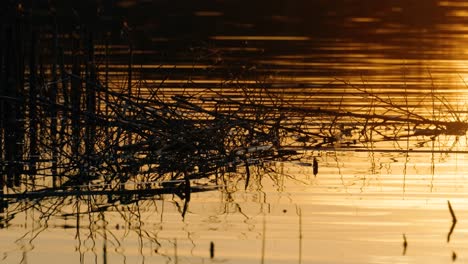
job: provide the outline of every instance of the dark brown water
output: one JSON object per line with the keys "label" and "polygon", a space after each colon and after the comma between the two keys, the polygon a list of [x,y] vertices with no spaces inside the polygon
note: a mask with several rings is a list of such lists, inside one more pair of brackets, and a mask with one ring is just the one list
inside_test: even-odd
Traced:
{"label": "dark brown water", "polygon": [[[269,162],[264,170],[252,168],[250,185],[245,191],[245,170],[233,173],[214,191],[193,194],[184,219],[181,214],[183,201],[173,194],[129,203],[122,201],[105,208],[97,196],[55,198],[11,203],[2,216],[9,223],[0,232],[0,262],[5,263],[50,263],[52,254],[56,262],[91,263],[392,263],[445,263],[466,261],[467,180],[465,174],[468,159],[465,127],[447,128],[436,135],[431,124],[376,123],[383,122],[349,114],[341,117],[313,115],[306,120],[311,131],[326,131],[337,140],[320,148],[305,150],[301,160],[286,162]],[[159,95],[168,99],[174,94],[208,98],[228,96],[242,102],[248,97],[252,102],[270,105],[280,100],[286,106],[353,114],[387,116],[392,120],[420,117],[441,122],[466,122],[468,89],[465,84],[468,52],[466,47],[468,1],[377,1],[281,1],[277,3],[233,1],[182,3],[135,1],[116,1],[115,6],[103,1],[89,6],[99,9],[99,16],[82,14],[89,7],[58,5],[57,10],[71,16],[97,31],[110,29],[110,88],[125,90],[130,52],[133,65],[132,92],[144,96],[159,87]],[[96,53],[100,67],[105,64],[104,41],[97,42]],[[458,220],[454,229],[447,201],[451,202]],[[311,164],[314,157],[319,161],[319,173],[314,177]],[[293,136],[286,142],[296,148],[301,147],[301,141]],[[375,129],[362,132],[366,119]],[[210,241],[214,244],[214,258],[210,258]],[[298,117],[291,117],[288,122],[295,123]]]}

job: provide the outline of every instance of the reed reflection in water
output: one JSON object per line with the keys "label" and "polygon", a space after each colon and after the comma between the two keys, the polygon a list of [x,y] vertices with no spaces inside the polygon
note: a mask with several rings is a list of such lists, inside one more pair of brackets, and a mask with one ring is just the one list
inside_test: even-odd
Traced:
{"label": "reed reflection in water", "polygon": [[[7,262],[20,262],[23,249],[28,260],[40,263],[41,257],[47,258],[50,243],[57,244],[63,255],[56,254],[64,259],[83,259],[85,263],[101,263],[103,256],[110,262],[141,262],[164,261],[183,263],[199,262],[210,258],[209,247],[211,240],[216,246],[215,261],[258,263],[262,258],[267,262],[288,262],[295,263],[301,258],[304,263],[322,261],[351,263],[374,262],[374,256],[386,256],[388,263],[401,257],[416,262],[429,261],[444,262],[450,259],[452,251],[456,251],[459,259],[463,259],[465,239],[463,234],[466,202],[463,174],[465,166],[457,165],[455,160],[444,162],[432,173],[429,158],[432,154],[414,153],[409,160],[402,154],[352,152],[347,154],[328,152],[322,152],[320,159],[322,165],[320,174],[315,178],[310,167],[299,164],[278,164],[279,176],[272,173],[259,175],[250,187],[244,191],[244,181],[239,181],[235,187],[232,182],[224,192],[206,192],[193,194],[189,211],[183,220],[181,213],[182,202],[168,194],[160,200],[142,200],[132,204],[108,204],[105,198],[95,196],[88,198],[67,197],[59,200],[53,199],[31,202],[22,202],[20,207],[25,208],[34,203],[34,208],[20,211],[9,224],[9,228],[1,230],[6,234],[3,246]],[[447,236],[452,225],[446,199],[451,202],[460,221],[447,242]],[[406,234],[408,246],[405,256],[401,256],[403,248],[402,232]],[[377,165],[373,172],[369,171],[369,157]],[[466,159],[466,154],[455,154],[459,162]],[[367,165],[363,170],[356,169],[355,163]],[[436,159],[447,158],[446,154],[435,154]],[[401,172],[406,164],[406,174],[403,180]]]}
{"label": "reed reflection in water", "polygon": [[[51,251],[59,260],[86,263],[143,263],[147,262],[192,263],[211,261],[258,263],[348,263],[417,262],[433,263],[463,261],[465,208],[466,108],[464,17],[467,7],[461,1],[426,1],[422,7],[417,1],[376,2],[372,1],[316,1],[298,4],[250,3],[254,7],[240,14],[231,2],[214,7],[210,1],[159,8],[161,4],[119,0],[115,6],[105,1],[88,4],[30,6],[16,3],[2,17],[0,95],[1,187],[2,262],[9,263],[49,263]],[[459,221],[456,226],[447,206],[448,199]]]}

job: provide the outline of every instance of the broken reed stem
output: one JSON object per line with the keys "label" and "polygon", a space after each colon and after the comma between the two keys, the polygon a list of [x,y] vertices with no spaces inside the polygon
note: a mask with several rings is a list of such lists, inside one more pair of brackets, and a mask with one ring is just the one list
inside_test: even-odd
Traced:
{"label": "broken reed stem", "polygon": [[[109,92],[108,94],[109,88],[109,33],[107,33],[107,35],[105,39],[105,66],[104,89],[100,91],[104,91],[105,95],[105,104],[104,113],[106,117],[106,121],[110,120],[107,118],[109,115],[109,106],[108,102],[110,101],[109,98]],[[106,145],[109,145],[110,141],[109,142],[109,137],[106,137],[105,140]],[[105,133],[108,134],[109,132],[109,128],[107,125],[105,128]],[[100,109],[101,104],[100,100],[98,104],[98,105]]]}
{"label": "broken reed stem", "polygon": [[446,202],[448,202],[448,206],[450,213],[452,217],[452,222],[455,223],[457,222],[457,219],[455,215],[454,211],[449,200]]}
{"label": "broken reed stem", "polygon": [[[128,85],[127,87],[128,97],[131,97],[132,95],[133,67],[133,45],[130,38],[128,39],[129,43],[128,42],[129,49],[128,68]],[[127,134],[127,144],[132,144],[133,140],[132,139],[131,133]],[[127,114],[130,116],[132,115],[132,111],[131,111]]]}
{"label": "broken reed stem", "polygon": [[29,79],[29,85],[30,83],[29,92],[29,125],[30,161],[29,174],[33,176],[36,172],[36,160],[38,157],[39,150],[38,149],[38,134],[37,136],[39,122],[38,117],[37,108],[37,101],[36,99],[38,94],[37,79],[36,51],[37,39],[37,33],[33,31],[31,38],[31,45],[29,67],[30,74]]}
{"label": "broken reed stem", "polygon": [[[6,85],[6,78],[4,78],[4,73],[0,70],[0,160],[4,161],[4,147],[3,143],[5,142],[3,138],[6,118],[5,109],[6,100],[1,97],[7,96]],[[6,68],[7,66],[3,64],[5,63],[4,56],[6,56],[6,52],[4,52],[5,40],[5,36],[3,28],[0,28],[0,69]],[[5,171],[5,166],[4,162],[0,162],[0,195],[3,194],[4,181]]]}
{"label": "broken reed stem", "polygon": [[[97,96],[99,91],[98,87],[95,87],[97,83],[97,77],[95,65],[94,50],[93,34],[89,32],[88,39],[88,49],[87,47],[88,57],[86,63],[86,110],[89,115],[93,116],[97,114],[96,111],[97,108],[96,103],[96,94]],[[86,118],[85,139],[85,152],[89,163],[94,153],[96,132],[96,125],[95,118],[90,118]]]}
{"label": "broken reed stem", "polygon": [[[80,118],[81,110],[81,96],[82,82],[81,78],[71,78],[71,96],[70,100],[72,111],[71,110],[72,132],[72,149],[73,155],[78,157],[80,154],[80,140],[81,122]],[[72,41],[73,43],[73,51],[72,74],[75,76],[81,76],[81,61],[80,40],[80,36],[78,32],[74,32]]]}
{"label": "broken reed stem", "polygon": [[[383,123],[388,122],[400,122],[405,124],[409,123],[423,125],[423,124],[432,125],[439,127],[449,128],[460,123],[461,122],[431,120],[418,115],[411,114],[405,117],[399,116],[392,116],[381,114],[372,113],[366,114],[357,113],[345,111],[340,111],[317,108],[312,109],[294,106],[275,106],[256,104],[246,104],[242,102],[234,101],[233,99],[225,98],[217,99],[219,98],[198,98],[204,102],[223,103],[228,103],[243,108],[251,108],[260,111],[271,111],[286,112],[310,115],[318,114],[319,115],[333,116],[338,118],[343,117],[357,118],[367,120],[379,120]],[[401,107],[394,106],[398,109],[401,109]],[[181,98],[175,98],[179,100]]]}
{"label": "broken reed stem", "polygon": [[58,35],[57,24],[54,16],[54,20],[53,22],[54,26],[53,37],[53,47],[52,76],[52,84],[49,96],[49,100],[51,101],[50,112],[51,125],[50,126],[51,141],[52,153],[52,168],[51,170],[53,187],[56,187],[58,171],[57,170],[58,151],[57,136],[58,121],[57,118],[57,109],[56,104],[57,100],[58,88],[57,67],[58,61]]}

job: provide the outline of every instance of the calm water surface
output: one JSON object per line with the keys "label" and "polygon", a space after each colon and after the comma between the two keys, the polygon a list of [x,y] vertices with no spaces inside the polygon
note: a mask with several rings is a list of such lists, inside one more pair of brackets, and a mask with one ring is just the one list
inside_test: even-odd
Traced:
{"label": "calm water surface", "polygon": [[[254,177],[246,191],[243,171],[233,173],[213,191],[193,194],[187,214],[181,217],[183,202],[177,196],[165,195],[160,199],[150,199],[128,204],[122,202],[108,207],[96,206],[103,197],[70,197],[10,204],[1,217],[12,219],[0,231],[0,263],[71,263],[433,263],[468,262],[468,215],[467,140],[465,134],[443,134],[433,139],[424,136],[367,142],[350,146],[340,142],[326,148],[304,151],[303,159],[292,162],[266,164],[269,170],[252,169]],[[240,97],[252,96],[253,100],[269,100],[265,91],[293,106],[399,116],[406,110],[427,118],[445,121],[466,121],[468,89],[466,85],[468,58],[468,2],[464,1],[412,1],[320,1],[274,4],[253,4],[255,8],[240,13],[237,1],[223,1],[217,4],[205,1],[195,6],[167,5],[135,1],[117,1],[117,12],[125,13],[132,32],[138,40],[133,57],[135,76],[133,86],[142,92],[158,87],[169,94],[227,95]],[[124,87],[128,46],[122,38],[111,46],[111,79],[115,89]],[[459,221],[454,227],[447,203],[449,199]],[[319,173],[314,177],[311,165],[314,156],[319,161]],[[318,129],[336,121],[325,119],[311,128]],[[340,120],[344,127],[352,127],[353,118]],[[210,242],[214,245],[214,258],[210,257]],[[152,16],[143,10],[155,10]]]}
{"label": "calm water surface", "polygon": [[[168,195],[162,200],[144,200],[132,205],[116,205],[99,212],[98,208],[88,208],[97,201],[84,199],[78,202],[75,197],[63,199],[67,206],[59,206],[56,200],[43,201],[17,215],[7,228],[1,230],[2,261],[6,263],[41,263],[50,261],[52,249],[57,261],[79,263],[218,263],[428,263],[451,263],[453,253],[457,254],[457,262],[466,259],[468,225],[462,220],[468,216],[466,194],[468,180],[465,175],[467,154],[427,153],[334,152],[317,152],[320,162],[320,172],[315,178],[310,167],[299,164],[272,164],[278,173],[264,173],[258,176],[245,192],[243,188],[244,182],[230,183],[219,190],[193,196],[186,218],[182,219],[179,207],[182,201]],[[452,223],[446,200],[451,201],[459,221],[447,242]],[[210,259],[210,241],[215,245],[215,257]],[[403,233],[406,237],[408,245],[404,255]],[[76,210],[84,212],[77,217]]]}

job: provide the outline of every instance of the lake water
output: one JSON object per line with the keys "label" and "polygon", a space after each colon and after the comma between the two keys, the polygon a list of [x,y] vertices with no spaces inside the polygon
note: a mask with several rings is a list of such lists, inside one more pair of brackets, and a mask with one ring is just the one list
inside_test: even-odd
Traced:
{"label": "lake water", "polygon": [[[466,154],[428,153],[401,153],[320,151],[320,173],[314,178],[311,168],[295,164],[274,164],[278,173],[260,173],[244,192],[243,182],[231,183],[215,191],[193,195],[185,220],[181,216],[181,200],[168,195],[162,200],[143,200],[130,205],[115,205],[101,211],[91,206],[99,202],[92,199],[78,200],[74,197],[61,200],[45,200],[14,216],[8,227],[1,230],[2,261],[6,263],[50,263],[51,251],[56,262],[93,263],[265,263],[449,263],[455,253],[459,262],[465,260],[467,227],[464,219],[468,217],[466,195]],[[446,200],[450,200],[459,221],[447,242],[452,223]],[[210,259],[210,242],[214,242],[214,258]],[[404,254],[403,233],[408,245]],[[76,210],[84,212],[78,216]]]}
{"label": "lake water", "polygon": [[[465,174],[468,164],[467,129],[468,66],[468,2],[427,0],[385,1],[358,0],[257,2],[235,1],[203,1],[191,4],[125,0],[115,2],[115,7],[104,1],[98,5],[102,22],[98,29],[111,27],[110,64],[110,85],[114,90],[126,89],[130,39],[133,47],[133,93],[143,97],[160,88],[159,96],[168,100],[175,94],[207,99],[228,97],[244,103],[274,105],[279,101],[286,107],[307,109],[311,113],[303,121],[308,132],[327,134],[322,145],[316,138],[299,140],[292,135],[282,143],[301,153],[300,159],[282,162],[274,161],[250,168],[251,179],[246,189],[245,167],[218,178],[214,190],[191,194],[187,212],[182,216],[184,201],[176,195],[167,194],[134,201],[110,203],[102,195],[70,196],[11,202],[1,215],[0,263],[368,263],[433,263],[468,262],[468,209],[468,179]],[[96,46],[97,64],[105,64],[104,45],[100,42]],[[294,124],[302,117],[295,116],[285,119],[285,124]],[[312,164],[315,157],[318,162],[318,174],[314,175]],[[453,223],[448,200],[459,222]]]}

